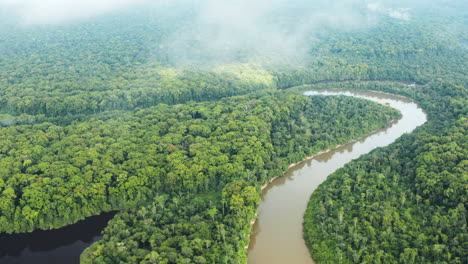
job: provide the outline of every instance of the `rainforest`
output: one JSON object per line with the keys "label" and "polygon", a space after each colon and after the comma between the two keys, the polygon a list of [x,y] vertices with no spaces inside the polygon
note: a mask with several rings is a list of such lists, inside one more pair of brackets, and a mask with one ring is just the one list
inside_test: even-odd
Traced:
{"label": "rainforest", "polygon": [[[226,0],[118,1],[0,0],[0,263],[161,263],[165,264],[244,263],[468,263],[467,205],[468,201],[468,50],[467,4],[461,0],[409,1],[380,1]],[[391,135],[391,140],[381,144],[369,139]],[[327,169],[322,175],[312,170],[322,162]],[[293,242],[280,233],[288,233],[298,232]],[[289,209],[297,210],[295,221],[283,220],[292,214]],[[341,153],[355,155],[339,163]],[[303,246],[302,258],[293,250]],[[362,151],[358,145],[367,142],[368,148]]]}

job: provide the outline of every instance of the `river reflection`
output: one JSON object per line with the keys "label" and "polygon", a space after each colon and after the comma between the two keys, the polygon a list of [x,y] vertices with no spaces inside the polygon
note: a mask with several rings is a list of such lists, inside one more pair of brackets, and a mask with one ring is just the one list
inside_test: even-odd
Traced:
{"label": "river reflection", "polygon": [[303,216],[310,196],[317,186],[323,182],[329,175],[350,161],[379,147],[386,146],[405,133],[409,133],[418,126],[426,122],[426,114],[413,100],[403,97],[369,91],[364,91],[329,89],[330,90],[311,91],[303,93],[310,96],[319,95],[343,95],[369,99],[395,108],[401,111],[402,118],[390,124],[385,128],[374,132],[367,136],[305,161],[287,171],[284,176],[275,180],[264,189],[258,212],[259,216],[254,226],[249,247],[248,264],[282,264],[287,263],[296,264],[307,264],[314,263],[310,256],[302,236],[302,228]]}
{"label": "river reflection", "polygon": [[117,213],[114,212],[88,218],[75,224],[55,230],[42,231],[41,230],[23,234],[0,234],[0,264],[68,264],[79,263],[79,257],[83,250],[94,242],[102,238],[100,234],[109,220]]}

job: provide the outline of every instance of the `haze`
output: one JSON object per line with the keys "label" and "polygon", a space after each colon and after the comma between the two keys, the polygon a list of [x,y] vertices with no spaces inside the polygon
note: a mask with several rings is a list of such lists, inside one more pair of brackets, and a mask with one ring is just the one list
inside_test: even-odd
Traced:
{"label": "haze", "polygon": [[[326,1],[316,0],[155,0],[0,0],[0,8],[6,13],[14,14],[16,23],[26,26],[43,25],[63,25],[85,21],[104,15],[119,16],[127,10],[141,9],[155,17],[169,21],[168,33],[157,46],[152,47],[157,60],[163,55],[173,66],[222,64],[252,62],[277,65],[302,65],[306,63],[310,54],[309,50],[317,32],[329,30],[354,30],[376,26],[381,20],[390,18],[403,23],[412,20],[412,12],[420,6],[428,6],[427,2],[413,1],[408,3],[404,1],[371,1],[349,0]],[[445,3],[451,1],[439,1]]]}

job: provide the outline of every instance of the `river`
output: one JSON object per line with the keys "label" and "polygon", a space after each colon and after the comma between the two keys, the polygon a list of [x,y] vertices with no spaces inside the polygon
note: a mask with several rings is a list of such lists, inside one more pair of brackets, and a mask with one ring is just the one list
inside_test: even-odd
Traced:
{"label": "river", "polygon": [[[279,178],[273,182],[264,190],[259,209],[259,217],[254,227],[249,250],[249,263],[273,264],[278,263],[314,263],[310,257],[307,249],[302,238],[302,218],[309,198],[314,189],[325,180],[327,176],[351,160],[369,152],[374,148],[387,145],[403,134],[409,132],[426,121],[426,116],[416,103],[406,98],[373,92],[328,90],[306,92],[307,95],[346,95],[374,100],[383,103],[387,103],[401,111],[403,115],[402,119],[393,123],[388,127],[359,140],[342,146],[332,151],[319,155],[288,170],[284,177]],[[70,264],[79,263],[79,257],[83,250],[102,237],[100,233],[115,213],[107,213],[99,216],[91,217],[76,224],[55,230],[47,231],[36,231],[29,234],[0,234],[0,264],[18,264],[60,264],[65,263]]]}
{"label": "river", "polygon": [[402,118],[390,124],[386,127],[357,140],[348,143],[304,161],[289,169],[283,177],[279,177],[267,186],[263,191],[258,212],[258,218],[254,225],[249,246],[248,259],[248,264],[311,264],[315,263],[312,259],[303,239],[302,223],[305,210],[312,192],[332,173],[352,160],[370,152],[375,148],[387,146],[405,133],[409,133],[419,126],[426,122],[427,118],[423,110],[413,101],[404,97],[376,92],[364,91],[329,89],[325,90],[304,92],[305,95],[344,95],[367,99],[391,106],[399,110],[402,114]]}
{"label": "river", "polygon": [[101,233],[109,221],[117,212],[111,212],[88,218],[75,224],[58,229],[45,231],[41,230],[23,234],[0,234],[0,264],[78,264],[80,256],[83,250],[94,242],[102,238]]}

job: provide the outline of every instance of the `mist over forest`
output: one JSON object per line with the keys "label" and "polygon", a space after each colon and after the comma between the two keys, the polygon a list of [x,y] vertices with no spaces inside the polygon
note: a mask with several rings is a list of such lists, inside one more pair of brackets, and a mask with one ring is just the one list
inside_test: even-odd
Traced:
{"label": "mist over forest", "polygon": [[[296,235],[306,258],[321,263],[435,263],[466,264],[467,227],[468,85],[468,1],[458,0],[165,0],[0,0],[0,263],[30,263],[49,264],[60,257],[60,263],[106,264],[121,263],[203,264],[212,263],[254,264],[251,255],[257,242],[252,223],[272,223],[260,208],[269,183],[308,157],[363,138],[379,129],[390,128],[409,114],[366,99],[337,96],[306,96],[303,91],[340,89],[352,94],[356,90],[380,96],[391,96],[422,110],[412,132],[395,135],[390,145],[367,151],[329,175],[325,175],[319,186],[300,186],[309,193],[300,202],[304,208],[292,226],[281,226],[282,231]],[[289,217],[278,204],[272,207],[273,218]],[[295,257],[284,247],[278,253]],[[280,178],[285,185],[295,180],[291,178]],[[267,242],[281,246],[282,240]],[[48,241],[51,229],[55,241]],[[323,158],[333,162],[333,155]],[[353,152],[352,144],[345,151]]]}
{"label": "mist over forest", "polygon": [[[394,23],[410,23],[420,19],[429,12],[450,12],[457,16],[463,15],[463,1],[385,1],[364,1],[350,0],[326,1],[248,0],[232,1],[198,0],[168,0],[154,1],[144,0],[94,1],[86,0],[77,2],[73,1],[49,0],[44,1],[28,0],[1,0],[0,8],[11,17],[6,24],[19,26],[17,30],[32,30],[38,27],[42,30],[76,30],[75,26],[83,24],[85,29],[89,31],[107,21],[111,21],[117,25],[128,23],[143,23],[154,28],[153,37],[158,37],[157,41],[146,40],[145,47],[150,50],[150,57],[158,61],[163,61],[175,66],[198,65],[213,65],[251,62],[271,66],[305,66],[314,56],[311,47],[331,31],[346,32],[370,30],[390,21]],[[461,29],[449,24],[440,29],[441,38],[448,34],[457,35],[454,31]],[[128,41],[144,41],[141,39],[129,39]]]}

